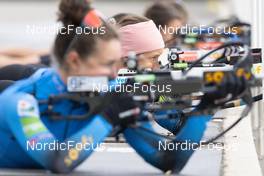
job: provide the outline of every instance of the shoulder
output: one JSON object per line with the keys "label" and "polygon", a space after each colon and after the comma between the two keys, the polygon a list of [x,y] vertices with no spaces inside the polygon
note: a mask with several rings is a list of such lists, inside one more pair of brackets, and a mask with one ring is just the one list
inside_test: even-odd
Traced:
{"label": "shoulder", "polygon": [[51,76],[54,72],[52,69],[48,68],[42,68],[38,70],[31,76],[29,78],[18,81],[16,81],[16,83],[6,89],[0,96],[8,95],[12,95],[18,92],[22,92],[31,93],[31,90],[33,86],[39,82],[40,82],[44,79]]}

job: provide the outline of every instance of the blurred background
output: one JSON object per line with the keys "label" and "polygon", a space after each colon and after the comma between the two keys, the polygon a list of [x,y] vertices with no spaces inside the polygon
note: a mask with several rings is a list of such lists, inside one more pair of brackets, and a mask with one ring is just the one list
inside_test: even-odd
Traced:
{"label": "blurred background", "polygon": [[[52,46],[55,35],[55,29],[60,25],[56,22],[58,6],[60,0],[0,0],[0,49],[13,48],[19,47],[46,50],[51,48]],[[252,47],[264,48],[264,18],[264,4],[263,0],[174,0],[183,2],[189,14],[189,19],[188,24],[209,25],[215,21],[221,19],[226,19],[236,15],[241,21],[252,24]],[[152,4],[154,0],[93,0],[94,7],[102,12],[106,17],[110,17],[118,13],[124,12],[128,12],[136,14],[143,15],[144,11]],[[254,109],[252,113],[252,127],[254,135],[254,140],[263,171],[264,171],[264,120],[263,115],[264,109],[262,101]],[[31,33],[29,29],[37,30],[39,33]],[[263,89],[255,93],[259,94]],[[194,165],[199,169],[200,165]],[[201,161],[196,161],[194,162],[198,163]],[[214,171],[214,167],[210,169]]]}
{"label": "blurred background", "polygon": [[[51,32],[56,26],[56,16],[59,0],[0,0],[0,48],[20,47],[40,49],[49,49],[52,45],[55,33]],[[243,21],[250,23],[252,23],[253,18],[253,14],[252,10],[254,5],[251,0],[183,0],[184,3],[190,15],[189,23],[207,25],[218,19],[228,18],[233,15],[237,16]],[[154,0],[94,0],[94,6],[102,12],[108,17],[109,17],[120,12],[129,12],[139,14],[143,14],[146,9]],[[44,27],[42,26],[48,27],[47,31],[41,31],[37,34],[32,35],[29,31],[29,27]]]}

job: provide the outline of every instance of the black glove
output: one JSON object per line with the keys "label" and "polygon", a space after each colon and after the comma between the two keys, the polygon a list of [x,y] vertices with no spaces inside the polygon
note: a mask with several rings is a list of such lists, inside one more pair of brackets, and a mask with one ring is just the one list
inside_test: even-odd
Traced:
{"label": "black glove", "polygon": [[140,109],[135,103],[133,99],[130,95],[126,95],[125,93],[107,93],[109,94],[105,96],[107,97],[111,96],[111,103],[106,106],[102,112],[103,117],[104,117],[114,126],[119,126],[123,128],[124,128],[131,124],[134,124],[141,111],[140,110]]}
{"label": "black glove", "polygon": [[245,91],[247,87],[246,84],[246,80],[244,77],[240,77],[236,76],[234,72],[229,72],[231,73],[226,74],[221,82],[222,83],[216,84],[218,83],[212,83],[209,85],[205,85],[208,86],[212,86],[216,87],[216,90],[209,92],[205,93],[201,100],[200,105],[199,103],[199,108],[204,108],[222,105],[229,101],[233,100],[237,98]]}

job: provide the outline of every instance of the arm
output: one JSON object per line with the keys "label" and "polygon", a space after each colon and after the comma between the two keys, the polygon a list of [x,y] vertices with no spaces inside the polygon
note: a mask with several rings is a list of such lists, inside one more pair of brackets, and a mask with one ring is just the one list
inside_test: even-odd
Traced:
{"label": "arm", "polygon": [[210,120],[211,116],[193,116],[188,118],[184,126],[173,140],[167,140],[167,141],[163,138],[141,129],[140,127],[143,127],[150,131],[155,132],[150,122],[142,123],[139,128],[133,128],[129,128],[124,131],[124,135],[127,141],[145,161],[157,168],[165,172],[170,171],[177,173],[181,171],[190,158],[194,151],[192,148],[183,149],[183,145],[179,145],[182,143],[195,144],[199,144],[202,138],[204,132],[206,128],[206,123]]}
{"label": "arm", "polygon": [[[6,122],[21,147],[28,153],[28,155],[45,168],[57,173],[66,173],[71,171],[86,159],[92,153],[94,148],[111,132],[112,126],[103,117],[98,115],[91,119],[85,128],[81,129],[73,135],[63,141],[57,141],[53,135],[45,126],[40,119],[39,114],[38,105],[36,101],[31,95],[23,93],[17,93],[11,96],[1,97],[6,103],[1,105],[1,109],[4,111],[3,114],[6,118]],[[36,150],[36,144],[43,146],[56,142],[62,144],[72,144],[64,150]],[[80,146],[84,148],[80,151]]]}

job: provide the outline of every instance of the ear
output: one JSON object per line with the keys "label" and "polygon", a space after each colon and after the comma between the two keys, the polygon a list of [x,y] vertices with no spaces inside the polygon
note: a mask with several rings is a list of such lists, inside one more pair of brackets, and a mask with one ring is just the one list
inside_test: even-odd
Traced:
{"label": "ear", "polygon": [[70,70],[74,72],[78,72],[79,66],[80,68],[81,61],[79,56],[77,52],[75,51],[70,51],[68,54],[66,61],[67,64]]}

